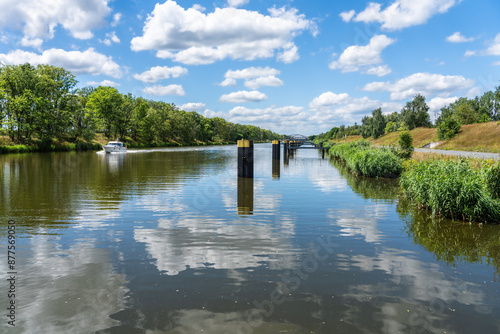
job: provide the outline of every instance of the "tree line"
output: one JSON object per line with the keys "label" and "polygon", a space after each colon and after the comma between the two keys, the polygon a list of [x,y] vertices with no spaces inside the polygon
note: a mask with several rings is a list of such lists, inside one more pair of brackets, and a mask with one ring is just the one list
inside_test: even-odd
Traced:
{"label": "tree line", "polygon": [[407,102],[405,106],[398,112],[383,115],[381,108],[373,110],[371,116],[362,117],[361,126],[356,123],[352,126],[341,125],[340,127],[334,127],[327,132],[313,137],[312,139],[325,140],[340,139],[346,136],[356,135],[360,135],[364,138],[371,137],[375,139],[385,134],[396,131],[409,130],[419,127],[438,127],[438,135],[440,139],[447,139],[451,138],[459,132],[462,125],[487,122],[500,120],[500,87],[497,87],[495,91],[489,91],[480,96],[471,99],[463,97],[452,103],[442,108],[439,116],[436,120],[435,124],[432,124],[429,112],[429,107],[425,101],[425,97],[419,94],[415,95],[412,101]]}
{"label": "tree line", "polygon": [[282,138],[277,133],[254,126],[231,123],[220,117],[208,118],[196,112],[181,110],[171,103],[149,100],[129,94],[121,94],[116,88],[100,86],[96,88],[92,87],[76,88],[77,81],[72,73],[62,68],[48,65],[33,66],[27,63],[20,65],[8,65],[0,67],[0,127],[2,134],[9,136],[12,141],[18,143],[43,142],[55,140],[73,142],[81,140],[90,141],[94,139],[97,133],[102,133],[105,137],[132,140],[142,144],[153,145],[168,143],[182,143],[186,144],[200,142],[210,143],[225,142],[232,142],[243,138],[258,141],[265,141]]}

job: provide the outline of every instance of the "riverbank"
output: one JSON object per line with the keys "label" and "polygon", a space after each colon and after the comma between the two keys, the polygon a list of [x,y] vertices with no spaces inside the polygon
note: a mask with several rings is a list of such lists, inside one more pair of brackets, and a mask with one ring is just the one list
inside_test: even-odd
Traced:
{"label": "riverbank", "polygon": [[[0,154],[23,153],[48,152],[82,151],[97,151],[101,150],[103,145],[107,143],[110,139],[108,139],[103,136],[99,136],[94,140],[90,142],[84,141],[69,142],[51,141],[48,142],[34,141],[30,143],[22,144],[17,144],[11,141],[8,137],[0,136]],[[236,142],[206,142],[198,141],[190,143],[175,142],[157,143],[146,143],[136,142],[128,138],[124,142],[128,148],[147,148],[170,147],[202,146],[217,145],[225,145],[236,144]]]}
{"label": "riverbank", "polygon": [[369,177],[395,177],[400,176],[400,184],[404,197],[421,209],[430,210],[435,215],[472,222],[500,223],[500,160],[495,161],[491,159],[466,159],[456,156],[415,153],[412,159],[406,160],[399,158],[395,149],[372,147],[367,141],[359,141],[334,145],[329,152],[332,157],[342,161],[353,174]]}

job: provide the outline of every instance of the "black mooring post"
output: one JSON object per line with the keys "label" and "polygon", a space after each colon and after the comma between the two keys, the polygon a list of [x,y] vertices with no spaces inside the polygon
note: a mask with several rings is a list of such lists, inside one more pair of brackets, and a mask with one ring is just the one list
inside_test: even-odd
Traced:
{"label": "black mooring post", "polygon": [[237,215],[253,215],[254,193],[254,178],[246,178],[238,177],[237,184],[238,189],[237,194],[238,198],[237,199]]}
{"label": "black mooring post", "polygon": [[254,159],[253,154],[254,146],[252,140],[238,140],[237,147],[238,145],[238,177],[249,178],[254,178]]}
{"label": "black mooring post", "polygon": [[280,141],[276,140],[273,140],[272,143],[272,159],[280,160]]}
{"label": "black mooring post", "polygon": [[276,159],[273,159],[272,162],[272,178],[276,180],[279,180],[280,176],[280,164],[281,164],[280,160]]}

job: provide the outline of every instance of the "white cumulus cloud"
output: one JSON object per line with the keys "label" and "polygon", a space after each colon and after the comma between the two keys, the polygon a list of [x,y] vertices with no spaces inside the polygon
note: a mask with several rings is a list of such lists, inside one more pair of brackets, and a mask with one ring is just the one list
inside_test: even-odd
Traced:
{"label": "white cumulus cloud", "polygon": [[113,16],[113,21],[111,22],[111,26],[114,27],[118,25],[119,24],[122,17],[122,13],[115,13]]}
{"label": "white cumulus cloud", "polygon": [[241,79],[250,79],[259,77],[263,77],[279,75],[280,71],[276,69],[269,67],[251,67],[241,70],[235,70],[237,71],[230,70],[226,72],[225,76],[226,78]]}
{"label": "white cumulus cloud", "polygon": [[219,85],[223,87],[227,87],[236,86],[237,83],[235,79],[231,78],[229,78],[225,79],[223,82],[222,81]]}
{"label": "white cumulus cloud", "polygon": [[437,97],[430,100],[427,104],[431,112],[436,112],[440,110],[443,107],[447,106],[452,103],[458,100],[458,97],[449,97],[447,98]]}
{"label": "white cumulus cloud", "polygon": [[280,79],[274,76],[269,76],[265,77],[261,77],[245,81],[245,86],[251,89],[257,89],[261,87],[262,86],[266,86],[279,87],[283,85],[283,81]]}
{"label": "white cumulus cloud", "polygon": [[166,86],[158,85],[154,85],[156,86],[147,87],[143,89],[143,92],[149,95],[158,96],[174,95],[175,96],[183,96],[185,95],[185,91],[181,85],[170,85]]}
{"label": "white cumulus cloud", "polygon": [[237,91],[239,92],[235,92],[228,94],[222,95],[219,100],[221,102],[235,103],[258,102],[263,101],[268,99],[268,97],[264,94],[260,92],[256,91]]}
{"label": "white cumulus cloud", "polygon": [[109,46],[113,43],[120,43],[120,39],[116,36],[116,32],[114,31],[106,34],[106,38],[104,40],[100,40],[100,42],[108,46]]}
{"label": "white cumulus cloud", "polygon": [[346,48],[337,60],[332,61],[329,65],[330,69],[338,69],[344,72],[364,71],[362,73],[373,74],[381,76],[391,73],[388,65],[374,66],[383,63],[381,56],[382,51],[387,47],[396,41],[384,35],[374,35],[367,46],[360,46],[356,45]]}
{"label": "white cumulus cloud", "polygon": [[112,57],[107,56],[97,52],[92,47],[85,51],[68,51],[60,49],[49,49],[40,54],[19,50],[14,50],[7,54],[0,54],[0,62],[12,65],[27,63],[34,65],[43,64],[47,64],[64,68],[70,71],[74,74],[85,74],[98,75],[102,74],[117,78],[122,77],[122,72],[119,65],[112,60]]}
{"label": "white cumulus cloud", "polygon": [[435,15],[445,13],[452,7],[458,4],[462,0],[397,0],[392,3],[383,9],[381,3],[370,2],[364,10],[356,15],[353,11],[342,13],[341,17],[346,21],[354,20],[356,22],[365,22],[363,23],[377,22],[381,24],[382,29],[389,30],[397,30],[413,26],[422,24],[426,22]]}
{"label": "white cumulus cloud", "polygon": [[332,92],[326,92],[315,98],[309,104],[309,110],[316,112],[309,117],[310,122],[317,123],[319,127],[326,123],[330,129],[335,124],[339,125],[341,124],[359,122],[363,116],[371,114],[372,111],[378,108],[382,108],[383,112],[390,112],[399,111],[403,106],[398,103],[387,103],[369,99],[368,97],[355,98],[350,96],[346,93],[337,94]]}
{"label": "white cumulus cloud", "polygon": [[231,86],[235,86],[237,82],[236,80],[242,79],[245,80],[245,87],[255,90],[263,86],[279,87],[283,85],[283,81],[275,76],[280,74],[279,70],[269,67],[252,67],[241,70],[230,70],[226,72],[225,77],[226,79],[218,85],[226,87]]}
{"label": "white cumulus cloud", "polygon": [[164,66],[157,66],[151,68],[151,69],[140,74],[135,74],[133,77],[138,80],[145,82],[152,83],[165,79],[169,79],[171,77],[176,78],[182,75],[186,75],[189,71],[187,69],[179,66],[170,67]]}
{"label": "white cumulus cloud", "polygon": [[43,43],[43,40],[40,38],[30,38],[26,36],[25,36],[21,39],[20,44],[21,46],[28,47],[32,47],[39,50]]}
{"label": "white cumulus cloud", "polygon": [[486,54],[491,55],[500,56],[500,33],[498,34],[497,34],[495,38],[486,51]]}
{"label": "white cumulus cloud", "polygon": [[317,27],[314,22],[307,19],[295,9],[275,8],[269,9],[269,15],[265,15],[258,12],[229,7],[225,8],[216,8],[214,12],[206,14],[194,7],[186,10],[174,1],[168,0],[162,4],[157,4],[145,23],[143,30],[143,35],[133,38],[131,42],[131,47],[133,51],[156,50],[158,57],[171,59],[186,64],[210,64],[227,58],[249,60],[273,57],[277,52],[281,52],[278,57],[282,62],[289,62],[297,59],[296,47],[292,39],[305,30],[311,30],[315,35]]}
{"label": "white cumulus cloud", "polygon": [[53,39],[56,28],[60,25],[74,37],[80,39],[89,39],[93,37],[92,29],[98,28],[105,25],[105,18],[111,13],[111,9],[108,5],[108,0],[60,0],[56,1],[44,0],[27,0],[23,1],[9,0],[0,1],[0,27],[6,27],[20,30],[29,38]]}
{"label": "white cumulus cloud", "polygon": [[206,110],[206,104],[202,103],[187,103],[179,106],[180,111],[181,110],[190,111],[194,111],[201,112]]}
{"label": "white cumulus cloud", "polygon": [[[465,56],[469,57],[470,56],[500,56],[500,33],[496,35],[496,36],[493,40],[488,42],[488,46],[487,49],[481,50],[474,50],[476,51],[470,50],[466,51]],[[495,61],[494,65],[498,65],[500,63],[496,62]]]}
{"label": "white cumulus cloud", "polygon": [[350,22],[353,18],[355,15],[355,10],[349,10],[351,11],[343,12],[340,14],[338,15],[341,17],[344,22]]}
{"label": "white cumulus cloud", "polygon": [[351,99],[347,93],[336,94],[332,92],[326,92],[315,98],[309,104],[309,108],[312,110],[318,110],[326,108],[331,108],[332,106],[344,104],[348,103]]}
{"label": "white cumulus cloud", "polygon": [[242,124],[251,124],[277,132],[284,133],[285,129],[296,128],[302,128],[308,120],[307,117],[308,116],[303,107],[291,106],[277,107],[273,106],[263,109],[250,109],[242,106],[238,106],[229,111],[229,115],[227,118],[230,122]]}
{"label": "white cumulus cloud", "polygon": [[449,97],[449,95],[458,91],[471,88],[474,84],[473,80],[467,79],[462,76],[446,76],[438,74],[422,73],[415,73],[415,74],[401,79],[393,83],[389,82],[374,82],[368,84],[362,89],[366,91],[385,91],[390,92],[390,96],[392,100],[402,100],[407,99],[417,94],[421,94],[425,96],[433,95],[439,95],[442,97]]}
{"label": "white cumulus cloud", "polygon": [[249,3],[249,0],[227,0],[227,3],[229,7],[239,7]]}
{"label": "white cumulus cloud", "polygon": [[100,82],[94,81],[89,81],[88,80],[87,85],[94,86],[108,86],[113,87],[120,86],[120,84],[109,80],[104,80]]}
{"label": "white cumulus cloud", "polygon": [[447,41],[453,43],[459,43],[470,42],[475,40],[475,38],[473,37],[468,38],[464,36],[459,32],[455,32],[455,33],[451,35],[446,38]]}

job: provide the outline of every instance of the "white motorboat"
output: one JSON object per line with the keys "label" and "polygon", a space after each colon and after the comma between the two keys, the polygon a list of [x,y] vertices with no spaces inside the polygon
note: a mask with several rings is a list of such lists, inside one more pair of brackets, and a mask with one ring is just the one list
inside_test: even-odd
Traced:
{"label": "white motorboat", "polygon": [[103,144],[103,148],[106,153],[112,153],[116,152],[123,153],[127,152],[127,147],[122,143],[124,142],[116,141],[111,141],[104,145]]}

